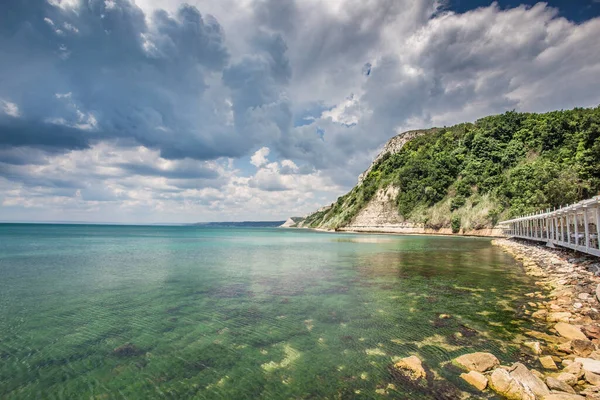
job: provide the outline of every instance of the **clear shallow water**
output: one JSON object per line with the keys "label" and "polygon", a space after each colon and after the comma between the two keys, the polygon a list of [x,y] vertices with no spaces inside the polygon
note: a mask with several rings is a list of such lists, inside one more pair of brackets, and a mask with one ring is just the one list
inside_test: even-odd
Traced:
{"label": "clear shallow water", "polygon": [[[331,234],[298,230],[56,225],[0,225],[0,398],[272,398],[382,398],[375,390],[395,386],[387,395],[393,398],[432,398],[452,391],[438,382],[427,388],[411,387],[390,373],[392,358],[416,354],[439,376],[460,390],[470,390],[446,362],[461,354],[477,350],[490,351],[509,363],[519,357],[519,347],[511,342],[525,326],[515,313],[532,283],[510,257],[484,239],[444,237]],[[453,315],[450,319],[438,319],[440,313]]]}

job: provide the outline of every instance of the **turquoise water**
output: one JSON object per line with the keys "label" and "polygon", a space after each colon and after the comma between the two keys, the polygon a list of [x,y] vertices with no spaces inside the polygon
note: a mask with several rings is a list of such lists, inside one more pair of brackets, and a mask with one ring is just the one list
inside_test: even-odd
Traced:
{"label": "turquoise water", "polygon": [[[516,311],[533,284],[510,257],[484,239],[444,237],[332,234],[298,230],[164,227],[0,224],[0,398],[157,398],[242,399],[265,398],[442,398],[447,394],[470,391],[447,362],[458,355],[475,350],[491,351],[507,362],[520,358],[519,346],[512,342],[526,325]],[[397,377],[390,368],[393,358],[417,354],[437,378],[423,386],[413,386]],[[439,314],[449,314],[452,318],[440,319]]]}

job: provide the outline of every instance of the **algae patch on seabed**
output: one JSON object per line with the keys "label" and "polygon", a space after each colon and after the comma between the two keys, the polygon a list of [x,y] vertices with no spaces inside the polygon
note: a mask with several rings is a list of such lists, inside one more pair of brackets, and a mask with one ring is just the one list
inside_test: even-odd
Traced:
{"label": "algae patch on seabed", "polygon": [[382,350],[379,348],[375,348],[373,349],[366,349],[365,351],[367,355],[384,356],[387,354]]}
{"label": "algae patch on seabed", "polygon": [[285,357],[281,362],[277,363],[272,361],[265,363],[260,366],[266,371],[272,371],[277,369],[286,368],[292,364],[296,360],[301,356],[301,353],[293,348],[287,343],[283,345]]}
{"label": "algae patch on seabed", "polygon": [[421,341],[416,343],[417,347],[420,348],[424,346],[435,346],[443,349],[449,352],[457,351],[463,348],[463,346],[458,346],[450,344],[444,336],[436,334],[425,338]]}

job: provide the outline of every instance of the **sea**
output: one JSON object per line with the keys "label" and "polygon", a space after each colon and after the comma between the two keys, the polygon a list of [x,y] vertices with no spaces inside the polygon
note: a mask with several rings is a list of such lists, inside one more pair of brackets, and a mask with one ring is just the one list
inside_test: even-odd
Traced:
{"label": "sea", "polygon": [[[328,233],[301,229],[188,226],[130,226],[43,224],[0,224],[0,399],[308,399],[455,398],[469,393],[476,398],[481,395],[462,380],[451,359],[474,350],[491,352],[507,363],[524,360],[518,339],[531,325],[522,313],[526,293],[536,290],[534,283],[513,259],[485,238]],[[427,380],[416,384],[397,373],[393,366],[398,359],[413,355],[419,357],[427,370]]]}

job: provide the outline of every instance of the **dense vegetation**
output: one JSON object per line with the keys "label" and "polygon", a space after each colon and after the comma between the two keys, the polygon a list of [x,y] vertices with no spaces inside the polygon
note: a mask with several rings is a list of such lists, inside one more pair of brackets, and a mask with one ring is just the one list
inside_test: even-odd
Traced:
{"label": "dense vegetation", "polygon": [[374,196],[378,189],[392,185],[400,189],[396,201],[399,213],[405,220],[420,223],[433,228],[450,227],[454,230],[460,229],[461,220],[464,228],[475,229],[492,226],[501,218],[506,218],[572,203],[598,194],[600,190],[600,107],[590,109],[578,109],[540,114],[510,112],[481,119],[473,123],[466,123],[429,131],[407,143],[399,153],[385,155],[372,169],[361,185],[342,197],[329,210],[310,215],[304,226],[323,226],[335,228],[349,224],[360,209]]}

